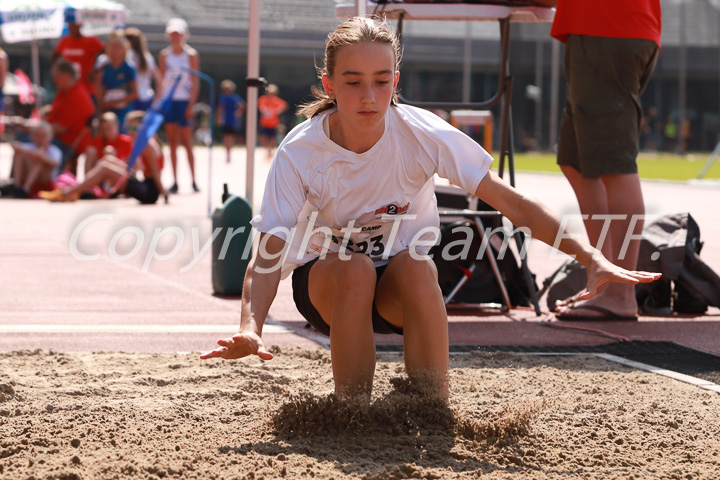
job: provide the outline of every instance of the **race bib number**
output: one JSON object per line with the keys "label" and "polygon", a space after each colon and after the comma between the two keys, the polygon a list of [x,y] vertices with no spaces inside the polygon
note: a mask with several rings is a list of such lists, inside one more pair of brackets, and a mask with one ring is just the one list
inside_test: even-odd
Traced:
{"label": "race bib number", "polygon": [[394,235],[393,228],[394,222],[366,225],[348,235],[342,230],[318,227],[314,230],[308,245],[308,250],[320,255],[328,253],[338,253],[342,251],[347,255],[354,253],[364,254],[376,260],[389,257],[391,247],[389,243]]}

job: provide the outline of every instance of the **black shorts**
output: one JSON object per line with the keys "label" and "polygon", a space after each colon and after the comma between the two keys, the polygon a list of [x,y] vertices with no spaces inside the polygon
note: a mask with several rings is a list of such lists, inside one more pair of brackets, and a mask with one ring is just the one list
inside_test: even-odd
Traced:
{"label": "black shorts", "polygon": [[155,204],[159,197],[159,191],[153,179],[147,178],[141,181],[134,177],[130,177],[127,181],[125,189],[125,193],[126,195],[136,199],[142,204]]}
{"label": "black shorts", "polygon": [[237,130],[235,126],[222,126],[222,133],[225,135],[233,135],[237,134]]}
{"label": "black shorts", "polygon": [[[318,259],[316,259],[295,269],[292,278],[293,296],[297,309],[308,322],[317,330],[321,333],[328,336],[330,335],[330,326],[326,324],[319,313],[313,305],[309,297],[309,274],[312,267]],[[374,303],[373,302],[372,313],[372,320],[373,332],[381,334],[403,334],[403,329],[391,324],[380,315]],[[377,280],[379,281],[387,266],[387,265],[376,267]]]}

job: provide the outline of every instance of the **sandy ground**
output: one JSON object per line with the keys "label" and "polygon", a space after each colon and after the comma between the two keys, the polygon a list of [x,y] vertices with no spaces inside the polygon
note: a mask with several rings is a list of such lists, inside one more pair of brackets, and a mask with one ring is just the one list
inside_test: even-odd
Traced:
{"label": "sandy ground", "polygon": [[533,357],[505,354],[473,354],[451,357],[451,400],[449,408],[419,394],[406,382],[400,355],[379,355],[373,401],[369,404],[340,403],[333,397],[330,361],[328,351],[277,350],[275,360],[200,361],[195,354],[54,353],[45,351],[0,353],[0,479],[249,479],[300,478],[389,480],[411,478],[431,479],[480,478],[545,479],[549,478],[618,479],[720,479],[720,395],[649,373],[636,371],[593,357]]}

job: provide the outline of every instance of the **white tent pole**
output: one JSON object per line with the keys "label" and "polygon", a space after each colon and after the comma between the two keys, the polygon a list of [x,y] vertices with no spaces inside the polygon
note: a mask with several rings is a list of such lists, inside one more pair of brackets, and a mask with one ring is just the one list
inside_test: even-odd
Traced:
{"label": "white tent pole", "polygon": [[[258,87],[257,82],[247,86],[246,131],[246,199],[252,207],[253,206],[254,184],[254,157],[257,138],[257,113]],[[248,50],[247,78],[254,80],[259,78],[259,57],[260,29],[259,0],[250,0],[249,13]]]}
{"label": "white tent pole", "polygon": [[366,4],[366,0],[356,0],[356,16],[366,16],[367,5]]}

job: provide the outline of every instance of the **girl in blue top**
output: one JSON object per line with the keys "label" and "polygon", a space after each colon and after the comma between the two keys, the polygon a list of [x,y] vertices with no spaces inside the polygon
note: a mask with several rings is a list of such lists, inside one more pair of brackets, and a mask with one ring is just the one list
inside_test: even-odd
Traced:
{"label": "girl in blue top", "polygon": [[109,34],[106,50],[107,62],[100,70],[99,81],[97,86],[98,100],[98,115],[110,111],[116,114],[119,125],[123,125],[125,116],[130,109],[131,104],[137,97],[136,72],[133,66],[126,60],[129,47],[129,43],[124,34],[124,30],[116,30]]}
{"label": "girl in blue top", "polygon": [[231,158],[230,151],[235,142],[235,138],[238,132],[239,128],[238,116],[243,114],[245,106],[245,102],[239,95],[235,93],[236,87],[235,83],[230,80],[224,80],[221,84],[221,94],[218,99],[217,114],[217,124],[221,127],[223,134],[223,142],[226,149],[226,156],[228,164]]}

